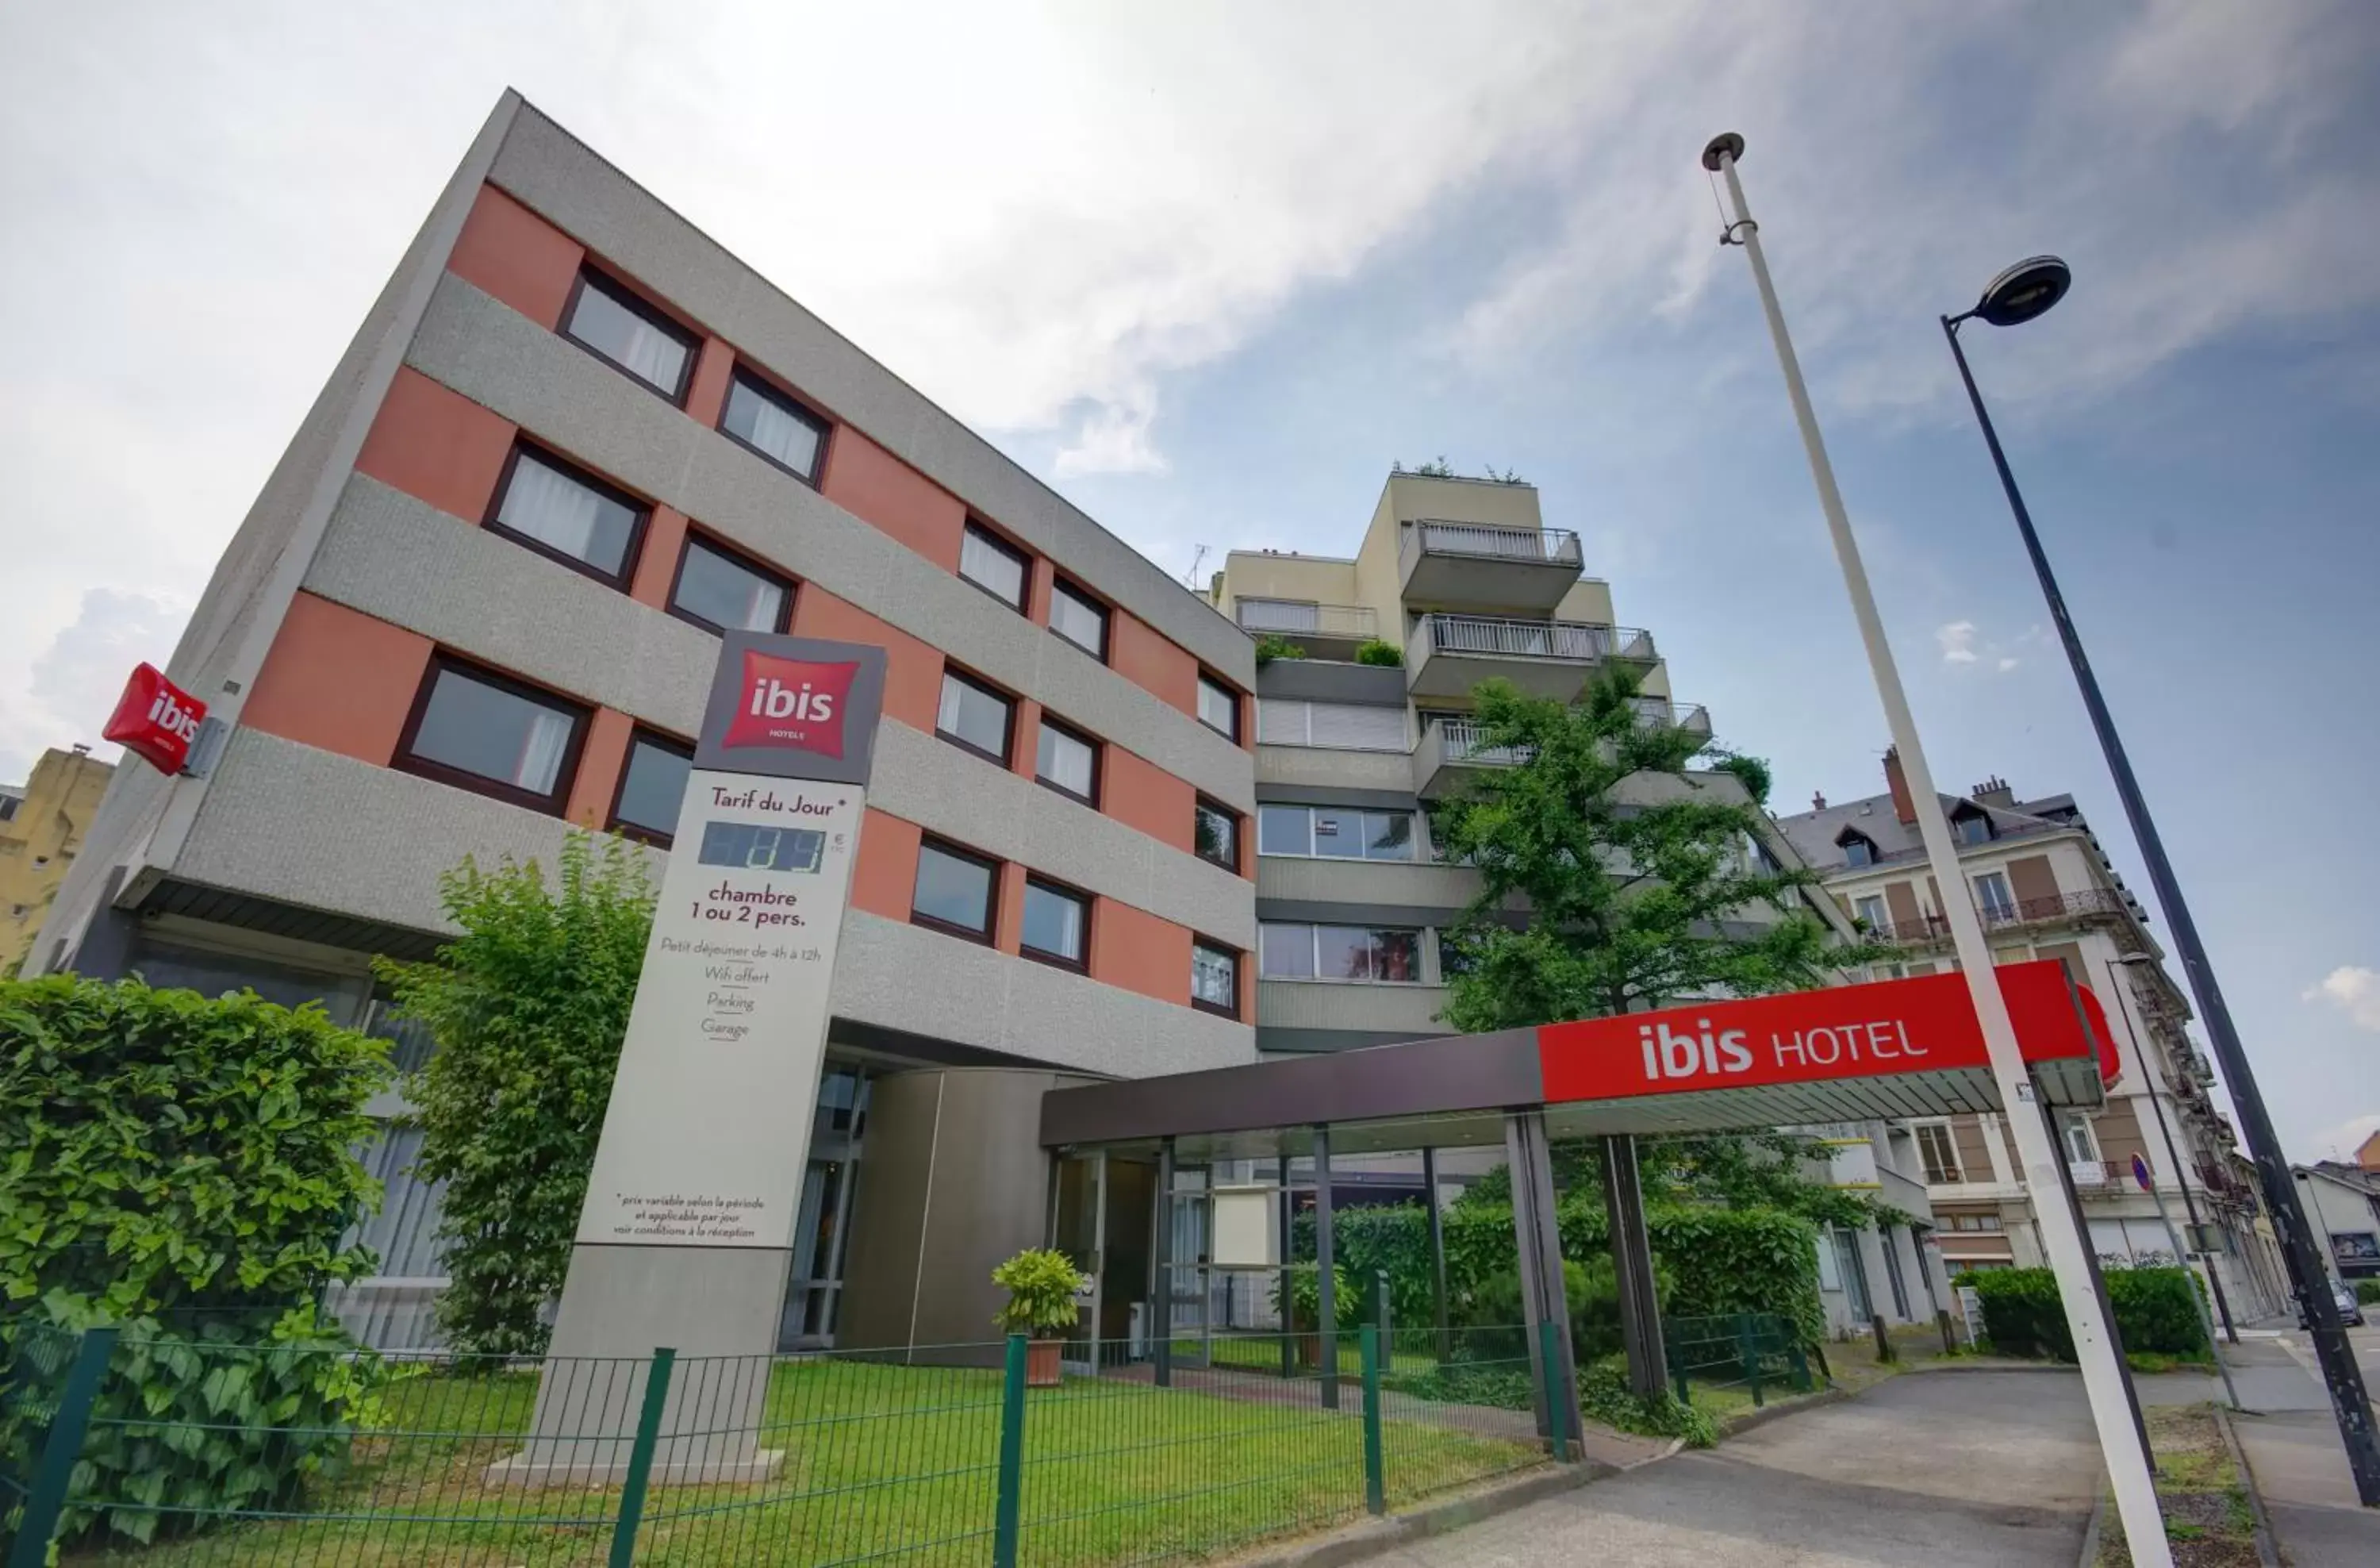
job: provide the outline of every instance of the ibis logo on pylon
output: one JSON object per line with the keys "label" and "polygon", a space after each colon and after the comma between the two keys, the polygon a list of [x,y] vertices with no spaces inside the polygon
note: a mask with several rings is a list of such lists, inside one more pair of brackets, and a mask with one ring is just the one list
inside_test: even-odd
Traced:
{"label": "ibis logo on pylon", "polygon": [[735,716],[721,743],[726,748],[757,748],[802,750],[838,760],[844,755],[844,727],[851,688],[860,668],[857,662],[825,662],[780,658],[748,649],[744,655],[740,697]]}

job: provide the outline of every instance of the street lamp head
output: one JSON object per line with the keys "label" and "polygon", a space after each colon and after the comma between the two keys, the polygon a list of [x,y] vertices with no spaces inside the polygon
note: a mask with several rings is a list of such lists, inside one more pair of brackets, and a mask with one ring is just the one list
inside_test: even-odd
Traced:
{"label": "street lamp head", "polygon": [[1717,172],[1719,168],[1722,154],[1734,163],[1741,164],[1745,147],[1744,138],[1739,133],[1726,132],[1713,138],[1706,147],[1701,159],[1702,165],[1706,171]]}
{"label": "street lamp head", "polygon": [[1987,285],[1972,314],[1997,327],[2025,323],[2046,312],[2063,298],[2070,286],[2071,275],[2068,265],[2057,256],[2044,255],[2029,258],[2003,271]]}

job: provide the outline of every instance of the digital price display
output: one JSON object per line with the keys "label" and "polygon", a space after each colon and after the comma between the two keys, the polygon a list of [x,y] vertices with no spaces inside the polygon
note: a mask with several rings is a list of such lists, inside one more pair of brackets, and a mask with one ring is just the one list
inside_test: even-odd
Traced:
{"label": "digital price display", "polygon": [[705,824],[698,858],[699,864],[731,869],[816,873],[821,867],[826,834],[820,830],[778,827],[714,820]]}

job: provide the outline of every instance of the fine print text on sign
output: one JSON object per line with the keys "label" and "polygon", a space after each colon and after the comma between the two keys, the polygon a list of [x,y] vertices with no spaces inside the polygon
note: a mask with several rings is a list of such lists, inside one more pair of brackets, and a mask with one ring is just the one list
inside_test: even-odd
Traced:
{"label": "fine print text on sign", "polygon": [[[1988,1066],[1987,1051],[1962,975],[1948,974],[1737,1001],[1713,1002],[1653,1013],[1547,1026],[1537,1031],[1547,1100],[1569,1101]],[[1997,969],[2026,1059],[2099,1055],[2105,1075],[2114,1066],[2104,1014],[2087,991],[2071,992],[2058,963],[2045,961]]]}

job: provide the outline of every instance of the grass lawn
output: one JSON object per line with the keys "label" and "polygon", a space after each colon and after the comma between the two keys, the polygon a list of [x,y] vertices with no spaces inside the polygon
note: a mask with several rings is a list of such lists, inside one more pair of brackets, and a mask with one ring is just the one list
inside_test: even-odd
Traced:
{"label": "grass lawn", "polygon": [[[787,1454],[776,1479],[748,1487],[654,1487],[648,1496],[636,1562],[653,1564],[985,1563],[992,1550],[1002,1384],[998,1371],[903,1367],[822,1359],[776,1363],[766,1397],[760,1445]],[[1331,1413],[1296,1401],[1227,1398],[1112,1379],[1071,1378],[1062,1389],[1032,1391],[1026,1405],[1020,1562],[1047,1568],[1090,1568],[1199,1555],[1355,1518],[1365,1508],[1360,1398]],[[240,1524],[145,1550],[68,1552],[67,1563],[140,1563],[149,1568],[263,1568],[279,1564],[379,1568],[422,1564],[532,1568],[606,1562],[618,1489],[488,1487],[480,1471],[518,1450],[537,1391],[532,1374],[471,1380],[414,1375],[390,1392],[374,1434],[358,1439],[357,1471],[312,1498],[310,1515]],[[1542,1460],[1536,1443],[1425,1420],[1388,1420],[1384,1443],[1390,1505]]]}

